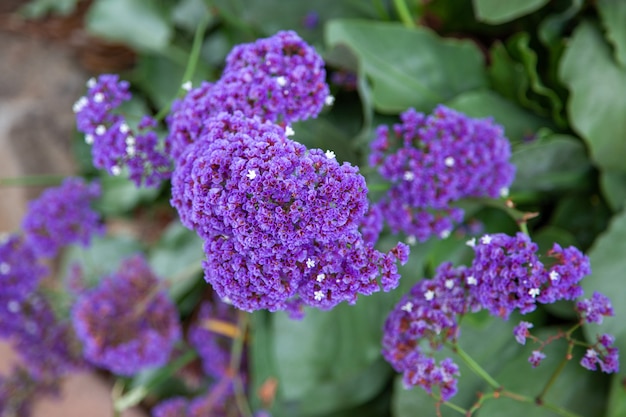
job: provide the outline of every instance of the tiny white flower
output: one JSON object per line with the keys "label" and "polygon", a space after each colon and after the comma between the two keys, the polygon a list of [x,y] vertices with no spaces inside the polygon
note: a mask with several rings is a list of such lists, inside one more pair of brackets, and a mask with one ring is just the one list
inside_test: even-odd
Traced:
{"label": "tiny white flower", "polygon": [[404,180],[409,181],[410,181],[414,180],[415,176],[413,172],[409,171],[405,171],[403,175]]}
{"label": "tiny white flower", "polygon": [[335,99],[332,95],[328,95],[325,99],[325,105],[328,106],[332,106],[334,103]]}
{"label": "tiny white flower", "polygon": [[320,290],[321,291],[317,291],[314,293],[314,297],[316,301],[321,301],[324,297],[324,292]]}
{"label": "tiny white flower", "polygon": [[472,248],[474,248],[476,244],[476,240],[477,239],[473,238],[466,241],[466,245]]}
{"label": "tiny white flower", "polygon": [[405,311],[410,313],[412,311],[413,307],[414,306],[412,302],[408,301],[408,302],[404,304],[401,308],[401,310]]}
{"label": "tiny white flower", "polygon": [[417,240],[415,236],[413,235],[408,235],[406,239],[406,243],[411,246],[416,244],[417,242]]}
{"label": "tiny white flower", "polygon": [[257,175],[256,171],[254,170],[248,170],[246,177],[251,180],[255,179]]}
{"label": "tiny white flower", "polygon": [[93,135],[89,134],[86,134],[84,139],[86,144],[91,145],[94,143],[94,139]]}
{"label": "tiny white flower", "polygon": [[477,280],[474,276],[470,276],[468,277],[467,277],[466,281],[468,285],[477,285]]}
{"label": "tiny white flower", "polygon": [[509,194],[509,188],[505,187],[504,187],[500,189],[499,193],[501,197],[506,198]]}
{"label": "tiny white flower", "polygon": [[20,303],[15,300],[11,300],[7,303],[7,307],[10,312],[15,313],[19,312],[20,310]]}
{"label": "tiny white flower", "polygon": [[95,78],[91,77],[87,82],[86,85],[88,88],[92,88],[96,86],[96,82]]}
{"label": "tiny white flower", "polygon": [[133,145],[127,145],[126,147],[126,151],[129,156],[134,156],[136,152],[135,146]]}
{"label": "tiny white flower", "polygon": [[81,111],[88,103],[88,101],[86,97],[81,97],[80,99],[75,102],[72,108],[74,113],[77,113]]}
{"label": "tiny white flower", "polygon": [[110,171],[113,176],[119,176],[121,174],[121,170],[119,166],[115,165],[111,167]]}
{"label": "tiny white flower", "polygon": [[452,289],[454,286],[454,280],[452,279],[447,279],[445,282],[445,287],[448,289]]}
{"label": "tiny white flower", "polygon": [[445,158],[444,163],[447,167],[453,167],[455,165],[455,161],[453,157],[452,156],[448,156],[450,157]]}
{"label": "tiny white flower", "polygon": [[135,138],[132,136],[128,136],[125,140],[126,145],[131,146],[135,145]]}
{"label": "tiny white flower", "polygon": [[487,245],[491,243],[492,241],[492,237],[489,235],[484,235],[481,239],[481,243],[485,245]]}
{"label": "tiny white flower", "polygon": [[101,103],[103,102],[105,97],[103,93],[99,92],[94,95],[94,101],[97,103]]}
{"label": "tiny white flower", "polygon": [[586,351],[586,352],[585,356],[591,358],[595,358],[599,355],[598,354],[594,349],[590,348]]}
{"label": "tiny white flower", "polygon": [[287,84],[287,80],[284,76],[280,76],[276,78],[276,80],[277,84],[281,87],[283,87]]}
{"label": "tiny white flower", "polygon": [[126,123],[122,123],[119,128],[119,131],[122,133],[128,133],[129,131],[129,127]]}
{"label": "tiny white flower", "polygon": [[181,87],[182,89],[186,91],[190,91],[192,89],[192,85],[191,81],[186,81],[188,82],[183,83]]}
{"label": "tiny white flower", "polygon": [[98,135],[104,135],[106,132],[106,127],[103,125],[98,125],[95,130],[95,133]]}
{"label": "tiny white flower", "polygon": [[440,236],[441,239],[445,239],[449,237],[451,233],[451,231],[446,229],[447,230],[442,231],[439,236]]}
{"label": "tiny white flower", "polygon": [[558,272],[553,270],[553,271],[550,272],[549,276],[551,280],[551,281],[555,281],[559,279],[560,276]]}
{"label": "tiny white flower", "polygon": [[232,305],[232,302],[230,298],[226,296],[222,298],[221,297],[221,301],[227,304]]}
{"label": "tiny white flower", "polygon": [[435,294],[435,292],[431,290],[427,290],[424,294],[424,298],[428,301],[430,301],[434,298]]}
{"label": "tiny white flower", "polygon": [[309,257],[306,261],[306,266],[309,268],[313,268],[315,265],[315,261],[310,258]]}
{"label": "tiny white flower", "polygon": [[296,133],[295,132],[291,126],[287,126],[285,129],[285,135],[288,137],[292,136]]}
{"label": "tiny white flower", "polygon": [[538,288],[531,288],[528,292],[528,293],[531,297],[536,298],[540,293],[540,289]]}
{"label": "tiny white flower", "polygon": [[330,150],[326,150],[325,155],[327,158],[328,159],[334,159],[336,156],[334,152]]}
{"label": "tiny white flower", "polygon": [[11,268],[9,264],[5,262],[1,262],[3,263],[0,263],[0,274],[7,274],[10,272]]}
{"label": "tiny white flower", "polygon": [[316,279],[318,282],[322,282],[325,278],[327,276],[323,273],[319,273],[316,278]]}

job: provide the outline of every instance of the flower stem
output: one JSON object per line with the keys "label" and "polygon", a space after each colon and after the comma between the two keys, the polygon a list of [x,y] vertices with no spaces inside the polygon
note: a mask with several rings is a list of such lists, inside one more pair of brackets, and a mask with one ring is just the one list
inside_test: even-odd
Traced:
{"label": "flower stem", "polygon": [[497,389],[501,389],[501,384],[499,383],[480,366],[473,358],[457,345],[453,345],[453,349],[458,355],[470,368],[474,373],[484,379],[492,388]]}
{"label": "flower stem", "polygon": [[60,185],[63,180],[68,176],[66,175],[45,174],[43,175],[33,175],[17,177],[4,178],[0,178],[0,186],[4,187],[8,187],[15,186],[13,187],[34,186],[53,186]]}
{"label": "flower stem", "polygon": [[250,315],[247,312],[239,310],[238,313],[238,335],[233,341],[231,349],[230,370],[233,380],[235,399],[238,409],[243,417],[252,417],[252,413],[248,404],[241,379],[238,374],[240,369],[244,344]]}
{"label": "flower stem", "polygon": [[401,20],[405,27],[410,28],[415,28],[416,26],[414,21],[404,0],[394,0],[393,2],[396,10]]}

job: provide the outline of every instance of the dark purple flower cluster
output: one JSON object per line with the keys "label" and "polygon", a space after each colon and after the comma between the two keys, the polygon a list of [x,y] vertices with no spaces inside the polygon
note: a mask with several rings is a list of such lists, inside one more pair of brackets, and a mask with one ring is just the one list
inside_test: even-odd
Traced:
{"label": "dark purple flower cluster", "polygon": [[184,224],[198,232],[205,240],[207,259],[204,264],[207,281],[211,283],[220,297],[247,311],[266,308],[272,311],[289,308],[295,314],[302,303],[325,309],[331,308],[342,301],[355,302],[358,293],[371,294],[379,289],[376,277],[381,270],[383,289],[388,290],[396,286],[398,278],[395,258],[405,262],[408,256],[407,247],[401,246],[394,252],[383,254],[364,242],[358,228],[367,207],[367,190],[364,179],[352,165],[337,163],[332,152],[308,149],[302,145],[290,140],[278,129],[269,127],[258,119],[246,119],[242,113],[222,114],[220,123],[210,124],[211,129],[199,140],[189,146],[179,160],[172,178],[172,205],[176,207]]}
{"label": "dark purple flower cluster", "polygon": [[[438,365],[431,355],[433,351],[439,350],[446,342],[454,342],[459,335],[458,316],[470,312],[477,311],[480,307],[476,300],[469,293],[469,270],[464,267],[453,268],[451,263],[443,263],[437,270],[433,278],[420,281],[399,302],[389,316],[385,324],[382,355],[397,371],[402,373],[405,386],[420,386],[431,394],[434,387],[438,387],[443,400],[447,402],[456,392],[458,368],[450,358],[446,358]],[[428,340],[428,348],[421,344],[421,340]]]}
{"label": "dark purple flower cluster", "polygon": [[190,91],[184,99],[174,102],[168,121],[170,133],[166,139],[166,148],[173,160],[177,160],[187,145],[195,141],[203,134],[205,121],[224,111],[230,113],[240,111],[250,118],[257,117],[264,121],[269,121],[284,126],[296,121],[303,120],[317,116],[325,104],[330,104],[332,100],[325,79],[326,75],[322,58],[293,31],[282,31],[268,38],[260,39],[253,43],[238,45],[231,51],[226,60],[226,66],[220,79],[214,83],[204,83],[199,87]]}
{"label": "dark purple flower cluster", "polygon": [[97,80],[91,79],[87,82],[88,91],[86,96],[80,98],[75,104],[73,109],[76,115],[77,129],[85,134],[85,140],[87,144],[92,145],[92,152],[94,167],[106,169],[109,174],[116,176],[121,174],[123,168],[127,168],[131,179],[138,186],[144,183],[148,186],[158,186],[162,180],[169,178],[171,170],[171,162],[164,152],[159,149],[158,138],[154,130],[157,121],[145,115],[134,132],[129,125],[125,117],[120,114],[115,113],[122,103],[131,99],[128,81],[118,81],[118,75],[106,74],[100,76]]}
{"label": "dark purple flower cluster", "polygon": [[27,214],[23,220],[23,228],[27,245],[40,257],[53,258],[63,246],[78,243],[87,247],[93,234],[103,234],[104,229],[99,216],[91,207],[91,202],[100,196],[100,186],[96,183],[87,184],[83,179],[71,177],[65,180],[61,186],[45,190],[39,198],[30,202]]}
{"label": "dark purple flower cluster", "polygon": [[159,280],[153,274],[145,260],[138,255],[123,262],[118,272],[104,279],[99,285],[81,295],[74,305],[72,311],[72,318],[75,332],[84,346],[84,357],[93,363],[121,375],[130,375],[144,368],[163,365],[168,360],[174,344],[182,337],[177,310],[165,291],[159,287]]}
{"label": "dark purple flower cluster", "polygon": [[218,417],[222,417],[233,416],[232,412],[234,408],[234,401],[231,377],[227,377],[210,386],[206,393],[192,399],[188,399],[184,397],[176,397],[165,400],[155,406],[152,410],[152,417],[203,417],[207,416]]}
{"label": "dark purple flower cluster", "polygon": [[462,220],[464,212],[459,208],[452,207],[452,203],[467,197],[496,197],[508,194],[508,187],[514,179],[514,167],[509,161],[511,154],[510,145],[503,133],[503,129],[488,119],[474,119],[440,104],[429,117],[412,109],[401,114],[401,123],[393,126],[393,133],[385,126],[378,126],[376,138],[371,145],[370,165],[378,168],[378,172],[391,183],[391,188],[376,205],[380,207],[383,217],[394,233],[401,231],[419,241],[424,241],[433,235],[447,238],[456,223]]}
{"label": "dark purple flower cluster", "polygon": [[606,373],[613,373],[619,371],[619,353],[617,348],[613,346],[615,342],[615,338],[611,335],[607,334],[603,334],[599,336],[598,335],[596,343],[587,350],[580,362],[582,366],[592,371],[597,370],[597,365],[599,365],[601,370]]}
{"label": "dark purple flower cluster", "polygon": [[41,280],[48,272],[47,268],[41,263],[32,248],[24,242],[23,238],[15,234],[2,237],[2,242],[0,242],[0,304],[2,307],[0,309],[0,335],[4,333],[5,326],[12,326],[13,322],[7,319],[6,314],[10,314],[10,310],[16,310],[22,301],[35,291]]}
{"label": "dark purple flower cluster", "polygon": [[211,323],[218,321],[229,323],[233,321],[233,317],[235,310],[230,306],[217,300],[214,304],[206,302],[202,304],[197,320],[189,329],[188,339],[190,343],[196,350],[201,358],[203,370],[205,374],[216,379],[222,378],[227,374],[230,357],[229,347],[225,340],[226,338],[215,332],[211,327]]}

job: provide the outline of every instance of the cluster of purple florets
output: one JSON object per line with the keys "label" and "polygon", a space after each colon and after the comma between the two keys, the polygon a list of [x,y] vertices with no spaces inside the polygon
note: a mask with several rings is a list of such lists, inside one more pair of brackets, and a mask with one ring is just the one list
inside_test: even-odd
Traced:
{"label": "cluster of purple florets", "polygon": [[119,176],[124,168],[128,169],[129,176],[138,187],[143,183],[147,186],[157,186],[171,174],[171,161],[159,147],[158,137],[154,129],[158,123],[152,118],[145,115],[135,128],[131,127],[124,116],[116,112],[123,103],[131,99],[128,82],[119,80],[117,75],[105,74],[95,79],[90,79],[87,84],[88,90],[87,94],[76,102],[73,109],[76,114],[77,129],[85,134],[85,142],[92,146],[93,163],[95,167],[107,170],[110,175]]}
{"label": "cluster of purple florets", "polygon": [[400,115],[401,123],[393,126],[393,132],[386,126],[378,126],[376,138],[371,145],[370,166],[377,167],[380,175],[391,183],[391,187],[377,204],[379,216],[370,222],[381,222],[383,218],[394,233],[401,232],[418,241],[424,241],[433,235],[444,238],[450,234],[455,224],[461,222],[464,211],[451,205],[458,200],[470,197],[488,197],[495,198],[507,194],[514,177],[514,167],[509,161],[511,153],[510,145],[503,133],[503,129],[488,119],[474,119],[441,105],[428,116],[410,109]]}
{"label": "cluster of purple florets", "polygon": [[197,319],[190,327],[189,332],[187,337],[190,343],[198,353],[202,363],[202,367],[205,374],[215,379],[219,379],[227,376],[230,357],[230,347],[226,337],[217,333],[211,328],[210,323],[215,322],[222,322],[234,326],[234,309],[225,303],[218,301],[214,303],[205,302],[201,305]]}
{"label": "cluster of purple florets", "polygon": [[136,256],[123,262],[118,272],[103,279],[98,286],[89,290],[80,296],[72,308],[72,321],[77,336],[84,345],[84,357],[92,363],[121,375],[131,375],[147,367],[161,366],[167,362],[175,342],[182,338],[177,309],[163,288],[159,288],[159,281],[142,257]]}
{"label": "cluster of purple florets", "polygon": [[272,311],[286,309],[297,315],[302,303],[328,310],[342,301],[355,302],[358,293],[369,294],[380,289],[376,278],[381,270],[383,290],[396,287],[398,278],[395,259],[406,262],[409,250],[403,244],[388,254],[380,253],[364,242],[358,228],[367,207],[367,190],[364,179],[352,165],[338,163],[331,151],[310,150],[298,143],[288,139],[278,126],[237,113],[233,114],[222,113],[208,125],[207,133],[189,146],[179,160],[172,178],[172,205],[177,208],[183,224],[197,231],[204,239],[207,258],[204,264],[207,281],[211,283],[220,297],[247,311],[266,308]]}
{"label": "cluster of purple florets", "polygon": [[197,88],[190,91],[184,98],[173,103],[171,114],[168,118],[169,134],[166,140],[166,149],[174,161],[178,159],[186,147],[203,135],[205,128],[204,123],[221,112],[233,113],[239,111],[249,118],[257,118],[284,126],[296,121],[317,117],[325,104],[333,103],[325,80],[326,74],[322,58],[293,31],[281,31],[271,37],[236,46],[226,58],[226,66],[220,79],[214,83],[205,82]]}
{"label": "cluster of purple florets", "polygon": [[[548,304],[560,300],[573,300],[584,295],[579,281],[591,272],[588,258],[573,246],[564,249],[556,243],[543,260],[550,265],[546,267],[537,254],[538,246],[522,233],[512,236],[501,234],[489,234],[466,242],[476,252],[471,266],[452,267],[450,263],[441,264],[433,278],[420,281],[401,299],[386,321],[383,342],[383,355],[398,372],[403,372],[405,386],[420,386],[430,393],[437,386],[441,397],[446,402],[456,391],[455,366],[449,358],[437,365],[431,353],[446,344],[454,345],[459,335],[458,323],[461,316],[484,309],[492,315],[506,319],[515,311],[525,314],[535,310],[538,304]],[[612,345],[614,341],[610,335],[602,335],[594,345],[590,347],[580,364],[595,371],[597,363],[604,372],[616,372],[618,368],[618,351]],[[599,323],[604,316],[612,315],[613,311],[608,298],[595,292],[591,299],[580,301],[575,305],[582,322]],[[523,320],[514,330],[515,340],[524,345],[533,325]],[[537,367],[546,355],[539,349],[533,351],[528,362]]]}

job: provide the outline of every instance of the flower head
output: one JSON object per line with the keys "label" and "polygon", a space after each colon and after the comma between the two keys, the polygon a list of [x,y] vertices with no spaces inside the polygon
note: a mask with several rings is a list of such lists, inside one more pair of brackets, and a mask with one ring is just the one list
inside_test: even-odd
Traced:
{"label": "flower head", "polygon": [[525,345],[526,339],[530,334],[529,329],[533,327],[534,327],[532,323],[524,321],[521,321],[514,329],[514,334],[516,341],[520,344]]}
{"label": "flower head", "polygon": [[528,359],[529,363],[531,363],[532,367],[534,368],[540,365],[541,361],[547,356],[542,352],[537,350],[533,350],[535,351],[532,351],[531,355]]}

